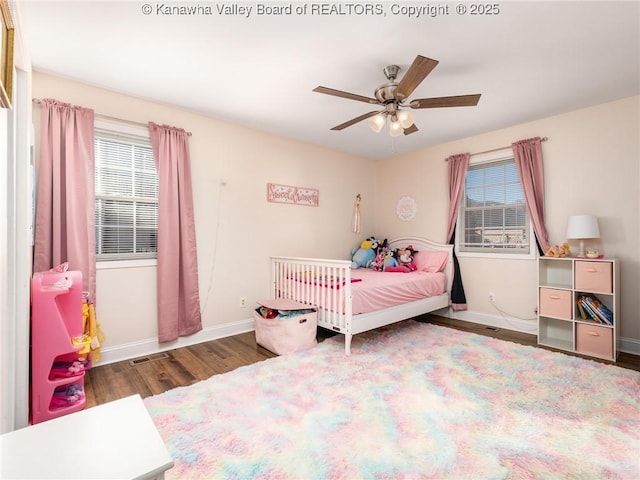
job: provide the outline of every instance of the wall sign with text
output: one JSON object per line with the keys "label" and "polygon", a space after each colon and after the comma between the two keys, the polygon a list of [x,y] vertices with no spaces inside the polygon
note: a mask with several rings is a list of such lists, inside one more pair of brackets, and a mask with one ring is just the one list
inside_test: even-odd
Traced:
{"label": "wall sign with text", "polygon": [[267,201],[275,203],[285,203],[290,204],[312,206],[316,207],[319,206],[319,190],[316,189],[268,183],[267,186]]}
{"label": "wall sign with text", "polygon": [[399,218],[404,221],[408,221],[412,220],[415,216],[417,212],[417,202],[413,197],[409,196],[402,196],[398,201],[396,207],[396,213]]}

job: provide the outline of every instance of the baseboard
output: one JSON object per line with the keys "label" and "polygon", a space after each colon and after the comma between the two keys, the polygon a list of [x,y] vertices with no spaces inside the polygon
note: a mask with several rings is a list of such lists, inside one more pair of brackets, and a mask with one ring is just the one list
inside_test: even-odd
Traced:
{"label": "baseboard", "polygon": [[636,355],[640,355],[640,340],[629,338],[624,337],[620,337],[618,344],[618,351]]}
{"label": "baseboard", "polygon": [[454,319],[472,322],[479,324],[536,335],[538,331],[537,321],[512,318],[508,318],[500,315],[493,315],[471,311],[455,311],[448,309],[441,312],[434,312],[444,317]]}
{"label": "baseboard", "polygon": [[[462,320],[484,325],[537,335],[538,330],[536,321],[524,320],[495,315],[491,315],[472,311],[454,311],[450,309],[444,309],[433,313],[448,318]],[[636,355],[640,355],[640,340],[624,337],[620,337],[618,343],[618,351]]]}
{"label": "baseboard", "polygon": [[103,347],[101,350],[101,357],[97,365],[104,365],[174,349],[188,346],[239,334],[254,330],[254,319],[249,319],[208,327],[193,335],[186,337],[181,337],[177,340],[173,342],[159,343],[157,338],[128,343],[110,347]]}

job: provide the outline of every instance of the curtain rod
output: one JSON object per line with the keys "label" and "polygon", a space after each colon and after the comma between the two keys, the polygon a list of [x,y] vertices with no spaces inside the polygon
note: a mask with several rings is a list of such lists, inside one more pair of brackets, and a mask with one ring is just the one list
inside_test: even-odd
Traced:
{"label": "curtain rod", "polygon": [[[129,120],[111,116],[96,113],[94,116],[98,118],[131,124],[137,126],[148,127],[148,124],[140,122]],[[39,105],[42,103],[40,99],[34,98],[33,97],[32,102]],[[187,136],[192,136],[192,132],[187,132]]]}
{"label": "curtain rod", "polygon": [[[470,154],[470,156],[475,156],[484,154],[491,153],[506,149],[512,147],[510,146],[506,146],[504,147],[496,148]],[[548,140],[548,137],[542,137],[540,142],[544,142]],[[448,158],[445,158],[445,161],[448,161]]]}

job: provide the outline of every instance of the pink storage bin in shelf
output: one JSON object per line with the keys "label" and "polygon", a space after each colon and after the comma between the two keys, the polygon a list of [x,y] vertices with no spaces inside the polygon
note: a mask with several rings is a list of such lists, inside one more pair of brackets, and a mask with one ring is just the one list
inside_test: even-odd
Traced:
{"label": "pink storage bin in shelf", "polygon": [[577,352],[602,358],[611,359],[613,355],[613,329],[606,327],[581,323],[576,324],[576,348]]}
{"label": "pink storage bin in shelf", "polygon": [[572,295],[570,291],[564,290],[545,288],[540,288],[539,297],[540,315],[570,320],[572,319]]}
{"label": "pink storage bin in shelf", "polygon": [[575,289],[587,292],[606,293],[613,293],[613,285],[612,262],[583,261],[575,261]]}

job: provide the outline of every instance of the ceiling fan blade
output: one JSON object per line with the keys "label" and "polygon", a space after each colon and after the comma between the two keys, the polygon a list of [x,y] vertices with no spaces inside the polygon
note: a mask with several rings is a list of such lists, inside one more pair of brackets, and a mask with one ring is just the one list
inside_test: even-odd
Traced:
{"label": "ceiling fan blade", "polygon": [[372,104],[379,104],[379,101],[373,98],[363,96],[330,88],[321,86],[319,86],[313,89],[314,92],[326,94],[348,99],[359,101]]}
{"label": "ceiling fan blade", "polygon": [[476,106],[482,94],[474,94],[472,95],[466,95],[419,99],[412,100],[408,105],[410,107],[415,109],[428,108],[453,107],[472,106]]}
{"label": "ceiling fan blade", "polygon": [[417,126],[414,124],[411,125],[411,126],[405,129],[404,130],[404,135],[408,135],[416,132],[419,130]]}
{"label": "ceiling fan blade", "polygon": [[350,120],[346,122],[331,128],[331,130],[341,130],[357,123],[379,113],[378,111],[372,111]]}
{"label": "ceiling fan blade", "polygon": [[439,61],[418,55],[413,62],[399,83],[396,89],[396,95],[401,99],[407,99],[415,89],[438,64]]}

